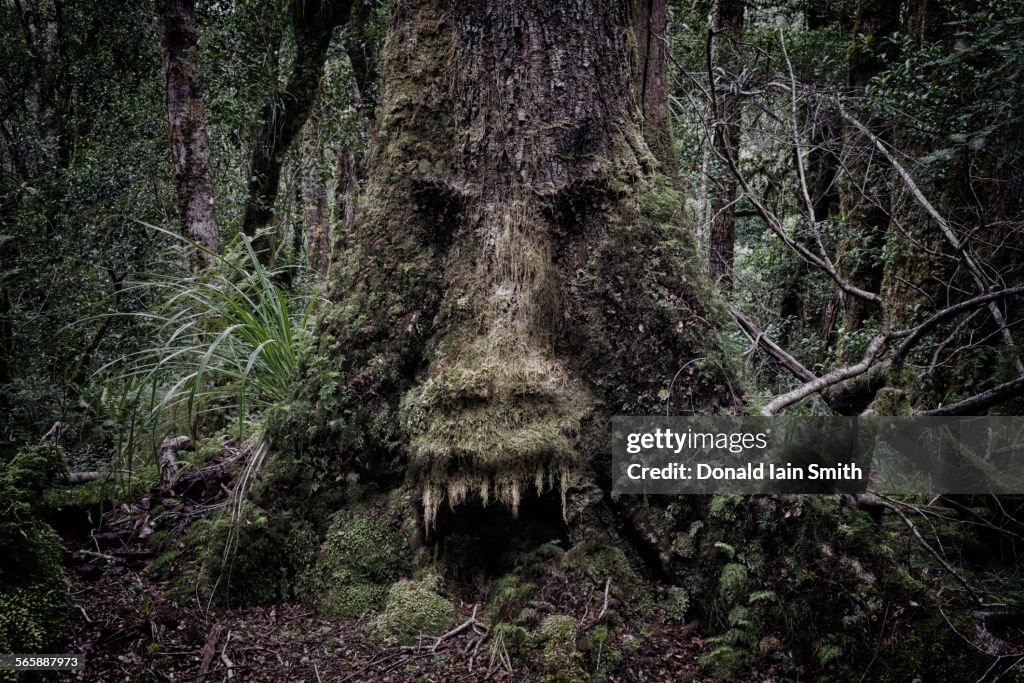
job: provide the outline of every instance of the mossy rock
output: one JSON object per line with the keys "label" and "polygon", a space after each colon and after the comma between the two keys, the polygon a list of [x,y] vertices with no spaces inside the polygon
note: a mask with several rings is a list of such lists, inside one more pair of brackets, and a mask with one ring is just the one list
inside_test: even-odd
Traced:
{"label": "mossy rock", "polygon": [[384,611],[371,623],[370,633],[381,642],[388,644],[415,644],[423,636],[440,636],[453,625],[457,611],[448,600],[439,594],[442,584],[440,577],[431,575],[419,580],[401,580],[392,585],[388,593]]}
{"label": "mossy rock", "polygon": [[532,657],[535,668],[535,680],[545,683],[572,683],[586,681],[587,677],[582,666],[583,656],[577,651],[575,640],[579,624],[573,617],[561,614],[547,616],[530,638],[536,647]]}
{"label": "mossy rock", "polygon": [[651,609],[654,603],[653,597],[649,588],[633,568],[623,551],[607,536],[595,533],[587,540],[578,544],[565,553],[562,559],[562,565],[567,568],[581,567],[600,582],[610,579],[609,592],[615,602],[629,605],[631,609],[644,613]]}
{"label": "mossy rock", "polygon": [[43,522],[16,523],[0,523],[0,551],[4,559],[0,561],[0,622],[0,652],[13,653],[38,653],[50,651],[57,643],[67,607],[68,584],[61,565],[61,541],[55,531]]}
{"label": "mossy rock", "polygon": [[[286,513],[271,513],[251,503],[245,503],[238,522],[233,522],[225,515],[197,522],[185,536],[185,543],[194,553],[200,590],[213,598],[218,605],[248,604],[267,605],[294,597],[297,574],[312,564],[316,554],[317,536],[310,522],[300,516]],[[232,552],[225,554],[225,544],[232,543]]]}
{"label": "mossy rock", "polygon": [[298,593],[325,615],[338,618],[349,618],[381,606],[388,594],[388,587],[408,569],[411,553],[402,536],[401,522],[386,510],[372,509],[358,512],[344,511],[336,514],[328,530],[315,565],[300,578]]}
{"label": "mossy rock", "polygon": [[0,467],[0,517],[8,517],[12,515],[23,515],[30,512],[35,502],[39,500],[44,490],[56,482],[67,474],[67,466],[63,449],[58,446],[41,445],[21,448],[11,460]]}

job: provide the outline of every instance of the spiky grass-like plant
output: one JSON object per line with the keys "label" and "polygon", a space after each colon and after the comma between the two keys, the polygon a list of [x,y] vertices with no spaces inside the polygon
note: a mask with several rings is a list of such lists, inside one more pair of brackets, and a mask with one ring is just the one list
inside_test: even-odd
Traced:
{"label": "spiky grass-like plant", "polygon": [[[275,273],[265,270],[246,237],[242,237],[222,255],[207,253],[213,261],[207,270],[193,278],[176,275],[146,275],[128,287],[141,289],[155,302],[149,311],[129,314],[152,328],[154,343],[103,368],[114,371],[119,381],[132,386],[139,420],[157,439],[163,430],[180,427],[182,420],[187,420],[189,430],[195,433],[199,418],[205,414],[235,415],[239,438],[245,438],[250,414],[287,397],[297,374],[299,345],[307,330],[314,299],[288,295],[275,279]],[[203,248],[156,226],[152,228],[190,244],[198,250]]]}

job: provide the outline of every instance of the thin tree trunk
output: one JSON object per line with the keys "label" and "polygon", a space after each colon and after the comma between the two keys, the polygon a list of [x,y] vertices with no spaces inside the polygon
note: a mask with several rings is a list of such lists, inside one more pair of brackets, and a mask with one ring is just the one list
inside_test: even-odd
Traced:
{"label": "thin tree trunk", "polygon": [[639,0],[633,3],[633,28],[637,45],[637,55],[634,61],[634,80],[638,85],[638,98],[643,116],[644,132],[652,152],[666,168],[674,168],[676,164],[672,142],[668,94],[668,76],[667,11],[666,0]]}
{"label": "thin tree trunk", "polygon": [[[214,213],[214,198],[210,162],[210,152],[202,96],[203,88],[200,64],[194,0],[156,0],[166,94],[171,151],[176,188],[184,235],[214,254],[218,253],[220,237]],[[211,257],[190,249],[190,262],[198,268]]]}
{"label": "thin tree trunk", "polygon": [[[194,0],[156,0],[165,86],[172,162],[183,234],[202,248],[215,255],[219,251],[220,235],[214,212],[214,197],[210,163],[210,152],[202,96],[203,91]],[[194,269],[200,268],[214,257],[190,246],[187,250],[189,262]]]}
{"label": "thin tree trunk", "polygon": [[334,223],[339,233],[332,236],[330,249],[331,255],[345,250],[354,238],[354,233],[357,221],[357,192],[361,169],[358,156],[350,147],[344,146],[339,148],[337,152],[336,181],[334,212],[335,218]]}
{"label": "thin tree trunk", "polygon": [[306,124],[304,135],[307,150],[305,155],[302,179],[302,188],[306,234],[307,265],[321,276],[326,276],[329,252],[328,246],[329,238],[328,207],[326,181],[323,169],[325,161],[324,148],[321,141],[317,139],[315,119],[311,118]]}
{"label": "thin tree trunk", "polygon": [[292,0],[292,22],[296,53],[291,72],[283,92],[268,102],[264,108],[262,128],[257,136],[250,161],[248,194],[243,216],[243,230],[253,241],[254,248],[262,258],[269,259],[274,252],[274,239],[267,233],[275,214],[274,207],[278,192],[282,163],[294,139],[303,128],[316,100],[331,38],[335,29],[347,20],[351,7],[351,0]]}
{"label": "thin tree trunk", "polygon": [[[725,292],[732,288],[735,237],[735,206],[737,182],[725,168],[729,159],[736,163],[739,157],[741,110],[742,99],[734,81],[742,67],[740,60],[740,43],[744,20],[744,0],[715,0],[712,12],[714,57],[714,67],[724,69],[730,78],[723,92],[715,94],[713,100],[714,132],[713,147],[720,170],[711,201],[711,220],[709,242],[709,269],[712,279],[718,282]],[[715,77],[709,72],[709,78]]]}
{"label": "thin tree trunk", "polygon": [[[889,198],[885,177],[878,177],[877,162],[870,145],[859,133],[847,126],[844,136],[844,153],[847,172],[841,183],[841,211],[846,231],[838,246],[840,272],[851,283],[863,289],[878,292],[881,285],[883,270],[881,255],[885,245],[889,222]],[[874,77],[886,67],[872,48],[881,39],[899,29],[899,4],[886,0],[862,0],[859,5],[854,28],[854,34],[848,56],[848,83],[855,97],[861,96]],[[857,297],[847,296],[844,300],[843,326],[848,333],[858,332],[875,312],[869,303]],[[853,354],[849,359],[860,354],[858,349],[850,349],[840,354]],[[880,123],[873,119],[868,125],[876,128]]]}

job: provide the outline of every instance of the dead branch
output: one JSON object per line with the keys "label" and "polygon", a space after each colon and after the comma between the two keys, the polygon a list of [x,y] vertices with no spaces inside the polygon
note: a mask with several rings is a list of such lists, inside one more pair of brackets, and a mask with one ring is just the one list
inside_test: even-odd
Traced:
{"label": "dead branch", "polygon": [[730,313],[741,328],[754,343],[764,349],[767,353],[795,376],[805,382],[813,382],[818,378],[796,359],[768,337],[751,321],[747,318],[736,308],[730,306]]}
{"label": "dead branch", "polygon": [[106,476],[110,473],[99,471],[86,471],[84,472],[71,472],[66,475],[65,479],[65,483],[74,485],[86,483],[99,480]]}
{"label": "dead branch", "polygon": [[438,637],[434,644],[430,649],[431,652],[436,652],[441,643],[454,636],[479,623],[476,618],[477,606],[475,606],[471,617],[458,626]]}
{"label": "dead branch", "polygon": [[946,572],[965,588],[975,603],[982,607],[986,606],[981,598],[979,591],[948,563],[943,556],[928,543],[912,520],[895,504],[883,496],[870,492],[858,494],[858,498],[870,499],[871,504],[883,506],[895,513],[908,528],[916,539],[928,553],[936,559]]}
{"label": "dead branch", "polygon": [[[883,142],[858,120],[847,112],[840,101],[839,106],[840,115],[870,141],[893,167],[915,200],[937,224],[947,241],[961,257],[979,291],[984,294],[990,291],[992,287],[986,276],[947,221],[935,208],[919,188],[909,173],[888,149]],[[1015,366],[1018,373],[1024,375],[1024,363],[1017,352],[1016,344],[1002,312],[993,301],[988,302],[989,311],[999,328],[1005,343],[1015,355]]]}
{"label": "dead branch", "polygon": [[867,371],[880,353],[891,336],[887,330],[883,329],[869,344],[861,361],[853,365],[842,367],[781,395],[769,402],[762,410],[763,415],[772,416],[784,408],[797,402],[810,395],[821,391],[839,383],[862,374]]}
{"label": "dead branch", "polygon": [[[893,364],[897,366],[903,363],[910,349],[919,342],[922,336],[943,321],[964,311],[972,309],[984,304],[990,304],[999,299],[1019,295],[1024,295],[1024,284],[996,291],[983,294],[944,309],[911,330],[895,352],[893,356]],[[893,336],[902,336],[902,333]]]}
{"label": "dead branch", "polygon": [[71,430],[71,426],[67,422],[57,421],[52,426],[45,435],[41,438],[40,443],[43,445],[57,445],[61,443]]}
{"label": "dead branch", "polygon": [[191,440],[188,436],[166,437],[159,447],[158,460],[161,490],[167,492],[172,490],[178,471],[177,452],[191,444]]}
{"label": "dead branch", "polygon": [[927,416],[952,416],[976,414],[988,408],[1024,394],[1024,374],[1012,380],[989,389],[976,395],[949,405],[926,411],[918,411],[916,415]]}

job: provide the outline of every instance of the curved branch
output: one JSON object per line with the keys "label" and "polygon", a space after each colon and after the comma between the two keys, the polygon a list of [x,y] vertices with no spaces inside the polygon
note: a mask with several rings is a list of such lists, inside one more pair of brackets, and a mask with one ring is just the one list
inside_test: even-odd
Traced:
{"label": "curved branch", "polygon": [[964,311],[983,304],[989,304],[995,300],[1020,294],[1024,294],[1024,284],[981,295],[949,307],[937,313],[927,320],[911,330],[904,340],[897,349],[893,357],[893,365],[898,366],[903,363],[910,349],[918,342],[924,334],[946,319]]}
{"label": "curved branch", "polygon": [[982,411],[1018,396],[1024,394],[1024,374],[1012,380],[989,389],[974,396],[946,406],[926,411],[917,411],[915,415],[926,416],[953,416],[977,414]]}
{"label": "curved branch", "polygon": [[799,401],[806,397],[846,380],[864,373],[870,368],[875,359],[880,353],[891,336],[888,332],[884,331],[874,338],[869,344],[862,360],[856,364],[840,368],[818,378],[777,397],[767,404],[762,410],[763,415],[772,416],[782,409]]}

